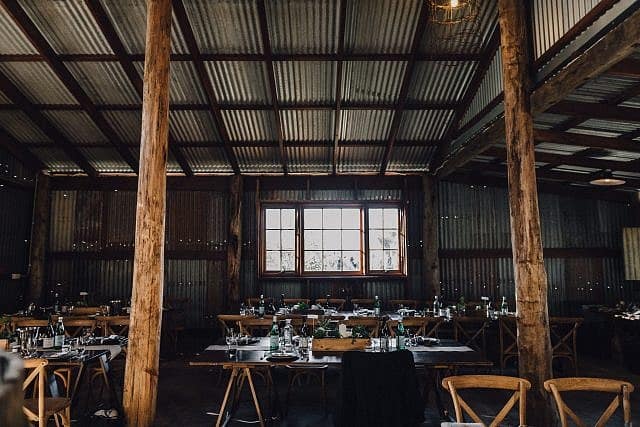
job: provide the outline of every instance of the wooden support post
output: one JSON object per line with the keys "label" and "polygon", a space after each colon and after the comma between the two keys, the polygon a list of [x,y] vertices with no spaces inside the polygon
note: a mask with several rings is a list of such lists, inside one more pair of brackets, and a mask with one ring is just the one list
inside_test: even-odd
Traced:
{"label": "wooden support post", "polygon": [[531,109],[531,80],[528,50],[525,2],[518,0],[499,0],[499,21],[501,33],[501,43],[505,108],[505,128],[507,151],[511,234],[516,290],[516,303],[518,330],[517,338],[519,357],[519,376],[528,379],[532,385],[529,418],[532,425],[550,425],[551,407],[542,383],[552,377],[552,358],[547,301],[547,279],[544,267],[536,181],[532,114]]}
{"label": "wooden support post", "polygon": [[145,427],[153,424],[155,418],[161,329],[164,271],[164,243],[166,196],[166,169],[169,131],[169,84],[171,19],[172,15],[171,0],[147,0],[147,18],[140,159],[137,198],[135,244],[132,301],[128,348],[125,372],[123,404],[128,425]]}
{"label": "wooden support post", "polygon": [[423,190],[424,194],[423,209],[423,273],[426,290],[426,297],[431,300],[436,295],[440,295],[440,282],[439,259],[438,249],[439,247],[439,233],[438,182],[436,177],[428,175],[423,175]]}
{"label": "wooden support post", "polygon": [[27,297],[25,303],[35,302],[37,304],[42,303],[46,267],[45,260],[48,237],[50,214],[50,176],[40,171],[37,177],[34,197],[33,212],[30,246],[28,281],[28,288]]}
{"label": "wooden support post", "polygon": [[243,187],[243,181],[241,175],[235,175],[230,178],[230,207],[229,236],[227,250],[227,282],[228,286],[227,299],[227,308],[234,309],[239,306],[240,300],[239,290],[240,288],[240,269],[242,245],[242,209]]}

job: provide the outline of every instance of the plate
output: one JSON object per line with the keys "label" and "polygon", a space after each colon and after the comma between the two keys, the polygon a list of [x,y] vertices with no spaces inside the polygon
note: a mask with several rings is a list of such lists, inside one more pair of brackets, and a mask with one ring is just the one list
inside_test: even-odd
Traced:
{"label": "plate", "polygon": [[267,360],[270,361],[285,362],[294,361],[298,359],[298,355],[290,353],[272,353],[271,355],[267,357]]}
{"label": "plate", "polygon": [[244,339],[239,339],[237,343],[238,346],[243,346],[256,344],[256,343],[260,342],[260,339],[256,337],[250,337],[252,338]]}

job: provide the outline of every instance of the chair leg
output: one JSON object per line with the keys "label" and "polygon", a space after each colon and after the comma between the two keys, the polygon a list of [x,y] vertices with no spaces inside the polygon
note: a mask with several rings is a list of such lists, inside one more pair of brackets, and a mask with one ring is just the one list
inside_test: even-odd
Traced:
{"label": "chair leg", "polygon": [[285,410],[285,415],[288,415],[288,409],[290,400],[290,396],[291,390],[295,376],[291,370],[289,370],[288,377],[288,383],[286,395],[285,406],[284,412]]}
{"label": "chair leg", "polygon": [[321,375],[321,388],[323,403],[323,407],[325,415],[327,414],[327,398],[325,382],[325,370],[322,370]]}

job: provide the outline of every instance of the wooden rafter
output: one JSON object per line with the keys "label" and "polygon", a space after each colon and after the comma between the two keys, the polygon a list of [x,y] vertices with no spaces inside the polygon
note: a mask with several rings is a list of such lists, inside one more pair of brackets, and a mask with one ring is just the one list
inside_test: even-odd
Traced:
{"label": "wooden rafter", "polygon": [[548,142],[558,144],[608,149],[635,152],[640,153],[640,143],[627,138],[613,138],[590,135],[542,130],[534,130],[534,137],[537,142]]}
{"label": "wooden rafter", "polygon": [[48,42],[40,32],[23,9],[16,0],[2,0],[6,10],[10,13],[14,21],[21,29],[45,60],[67,89],[76,99],[93,122],[115,148],[129,166],[137,173],[138,163],[133,155],[104,118],[95,107],[93,103],[63,63],[57,56],[55,52]]}
{"label": "wooden rafter", "polygon": [[342,103],[342,71],[344,51],[344,42],[346,27],[346,1],[342,1],[341,4],[339,20],[337,57],[339,58],[336,64],[336,77],[335,100],[334,129],[332,159],[332,173],[336,175],[339,161],[339,145],[341,122],[341,109],[345,109]]}
{"label": "wooden rafter", "polygon": [[422,2],[422,4],[410,50],[411,55],[407,60],[404,74],[399,93],[397,107],[395,108],[393,118],[389,130],[389,135],[386,148],[383,156],[380,170],[380,174],[384,176],[391,157],[393,148],[398,135],[404,109],[404,104],[406,103],[409,89],[416,65],[421,42],[425,33],[430,9],[426,2]]}
{"label": "wooden rafter", "polygon": [[[107,16],[106,12],[101,3],[97,0],[84,0],[87,6],[106,39],[110,47],[114,52],[118,62],[124,70],[125,74],[136,91],[141,100],[143,96],[143,81],[133,63],[128,55],[124,46]],[[193,172],[185,157],[176,145],[176,143],[169,133],[169,149],[185,174],[192,177]],[[140,104],[136,109],[140,111],[142,107]],[[101,110],[101,107],[97,106],[95,107]]]}
{"label": "wooden rafter", "polygon": [[[635,50],[640,34],[640,10],[636,10],[612,29],[588,50],[535,90],[531,97],[532,109],[534,116],[547,110],[556,104],[566,99],[575,89],[591,79],[601,75],[621,60],[627,57]],[[500,118],[493,121],[463,145],[452,152],[438,165],[434,171],[440,177],[445,176],[483,152],[491,146],[504,139],[504,121]]]}
{"label": "wooden rafter", "polygon": [[15,138],[3,129],[0,127],[0,146],[4,147],[6,150],[33,172],[47,169],[46,165],[42,162],[25,147],[26,146],[15,139]]}
{"label": "wooden rafter", "polygon": [[96,177],[98,174],[94,167],[85,158],[74,144],[67,139],[50,121],[42,112],[34,108],[30,102],[10,80],[0,71],[0,90],[30,118],[43,133],[53,140],[55,145],[62,149],[82,170],[92,177]]}
{"label": "wooden rafter", "polygon": [[280,156],[284,173],[288,175],[288,166],[287,155],[283,141],[283,132],[280,114],[280,110],[277,93],[275,78],[275,71],[273,65],[273,58],[266,14],[265,0],[258,0],[257,4],[260,30],[265,58],[263,59],[267,69],[267,76],[269,85],[269,89],[272,100],[272,104],[276,129],[276,134],[278,142]]}
{"label": "wooden rafter", "polygon": [[[272,54],[270,58],[274,61],[401,61],[408,61],[412,54],[360,53],[345,53],[341,55],[333,53],[325,54]],[[266,61],[267,55],[263,54],[224,54],[202,53],[201,57],[203,61]],[[442,53],[444,54],[418,54],[417,60],[422,61],[480,61],[483,55],[475,54]],[[58,57],[65,62],[118,62],[117,56],[112,54],[63,54]],[[0,54],[0,62],[36,62],[45,60],[44,56],[39,54]],[[193,61],[193,55],[189,53],[172,53],[170,61]],[[144,61],[144,54],[126,54],[132,62]]]}
{"label": "wooden rafter", "polygon": [[[222,147],[235,174],[239,174],[240,170],[237,158],[233,150],[229,144],[230,138],[225,124],[210,80],[206,69],[198,46],[182,0],[173,0],[173,9],[188,49],[194,58],[193,62],[201,85],[204,89],[207,96],[211,113],[222,140]],[[220,23],[213,23],[214,26]]]}
{"label": "wooden rafter", "polygon": [[[461,122],[484,78],[496,52],[499,47],[499,27],[496,27],[491,37],[489,42],[483,52],[482,58],[479,63],[468,87],[463,97],[455,110],[454,116],[446,132],[442,142],[438,147],[429,167],[430,171],[432,169],[431,164],[437,165],[440,164],[445,154],[449,151],[451,142],[459,131]],[[475,121],[472,119],[469,123],[470,125]]]}
{"label": "wooden rafter", "polygon": [[631,122],[640,122],[640,109],[636,108],[613,105],[594,103],[567,101],[563,101],[554,105],[547,111],[551,113],[566,115],[577,116],[583,121],[590,119],[613,120]]}

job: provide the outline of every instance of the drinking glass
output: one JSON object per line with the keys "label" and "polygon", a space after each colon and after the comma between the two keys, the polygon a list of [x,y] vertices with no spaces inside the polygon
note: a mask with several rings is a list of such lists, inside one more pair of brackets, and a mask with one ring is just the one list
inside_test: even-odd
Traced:
{"label": "drinking glass", "polygon": [[354,303],[353,305],[353,309],[354,315],[357,315],[358,311],[358,304]]}
{"label": "drinking glass", "polygon": [[237,345],[237,337],[235,332],[233,328],[230,328],[227,333],[225,340],[227,344],[228,348],[228,353],[230,357],[234,356],[236,352],[236,348],[232,346]]}

